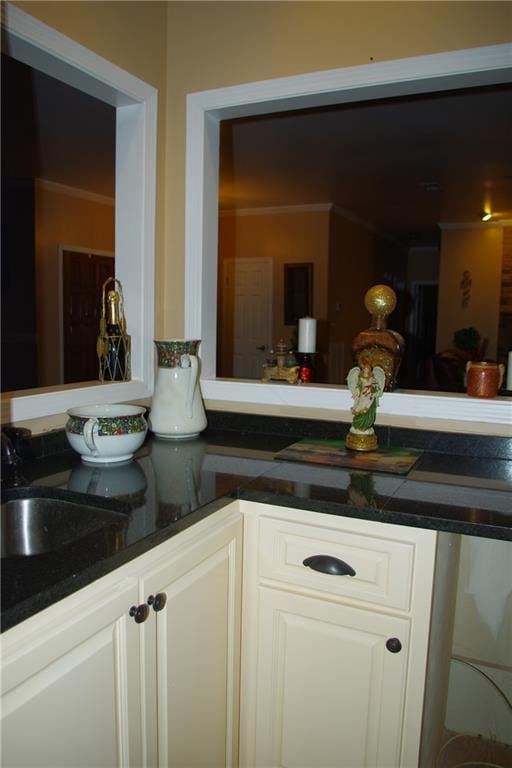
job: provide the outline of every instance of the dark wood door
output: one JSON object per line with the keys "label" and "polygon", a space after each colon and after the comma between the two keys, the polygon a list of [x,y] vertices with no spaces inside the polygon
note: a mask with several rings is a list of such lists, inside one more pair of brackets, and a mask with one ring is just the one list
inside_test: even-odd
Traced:
{"label": "dark wood door", "polygon": [[64,384],[82,381],[99,380],[99,366],[96,349],[101,309],[102,285],[108,277],[114,277],[115,271],[114,258],[91,253],[83,253],[66,250],[63,254],[63,324],[64,346]]}

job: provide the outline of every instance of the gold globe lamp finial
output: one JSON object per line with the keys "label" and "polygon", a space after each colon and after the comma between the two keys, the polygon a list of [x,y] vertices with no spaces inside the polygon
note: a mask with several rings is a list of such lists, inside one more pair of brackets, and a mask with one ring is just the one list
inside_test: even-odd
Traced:
{"label": "gold globe lamp finial", "polygon": [[375,320],[383,322],[382,328],[386,326],[386,318],[393,312],[396,307],[397,301],[396,293],[391,287],[382,284],[378,284],[369,289],[365,295],[364,302],[367,310]]}

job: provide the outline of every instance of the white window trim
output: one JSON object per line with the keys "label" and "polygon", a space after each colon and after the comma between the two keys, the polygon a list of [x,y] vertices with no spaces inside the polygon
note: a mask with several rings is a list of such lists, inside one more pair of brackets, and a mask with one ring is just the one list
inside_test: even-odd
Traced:
{"label": "white window trim", "polygon": [[[250,404],[274,410],[287,406],[331,412],[350,411],[351,395],[346,386],[310,385],[296,386],[216,378],[216,349],[219,122],[224,119],[374,98],[445,90],[460,87],[510,82],[512,71],[512,44],[503,44],[293,76],[193,93],[187,96],[185,279],[185,337],[201,339],[202,373],[201,384],[203,395],[210,406],[228,402],[240,407]],[[474,423],[500,425],[506,434],[512,434],[512,400],[503,397],[490,400],[474,399],[454,394],[402,391],[383,394],[378,415],[387,423],[400,423],[400,418],[447,420],[459,422],[462,430]]]}
{"label": "white window trim", "polygon": [[13,57],[93,96],[116,108],[116,205],[115,228],[116,275],[123,285],[128,330],[132,343],[132,381],[104,384],[93,382],[2,394],[2,422],[15,422],[63,413],[70,407],[92,403],[122,402],[147,397],[152,394],[154,370],[154,237],[156,178],[157,97],[156,89],[10,4],[2,4],[2,26],[8,34],[8,51]]}

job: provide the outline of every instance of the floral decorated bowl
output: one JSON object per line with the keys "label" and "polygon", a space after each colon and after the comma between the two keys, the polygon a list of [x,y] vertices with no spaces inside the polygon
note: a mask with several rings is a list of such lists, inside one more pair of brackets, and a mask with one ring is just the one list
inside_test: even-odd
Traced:
{"label": "floral decorated bowl", "polygon": [[130,460],[135,452],[143,444],[148,428],[147,423],[144,417],[145,408],[140,406],[118,404],[120,405],[92,405],[74,408],[67,410],[68,418],[65,430],[68,441],[73,449],[81,455],[82,461],[92,464],[117,463]]}

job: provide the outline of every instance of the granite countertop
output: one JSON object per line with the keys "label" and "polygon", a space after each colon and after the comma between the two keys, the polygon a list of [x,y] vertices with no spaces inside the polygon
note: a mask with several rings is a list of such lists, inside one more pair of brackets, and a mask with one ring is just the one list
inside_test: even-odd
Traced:
{"label": "granite countertop", "polygon": [[265,434],[223,429],[222,423],[192,441],[173,441],[149,437],[133,461],[122,465],[88,466],[70,450],[33,460],[26,469],[27,481],[37,488],[58,489],[61,494],[85,493],[87,498],[114,500],[125,516],[125,522],[115,535],[100,534],[66,545],[57,552],[34,556],[2,557],[2,632],[141,554],[237,498],[324,513],[512,541],[512,462],[507,441],[505,451],[487,446],[478,458],[463,450],[460,455],[429,450],[420,433],[408,438],[426,450],[406,476],[377,472],[354,472],[348,469],[278,460],[278,452],[303,435],[297,434]]}

